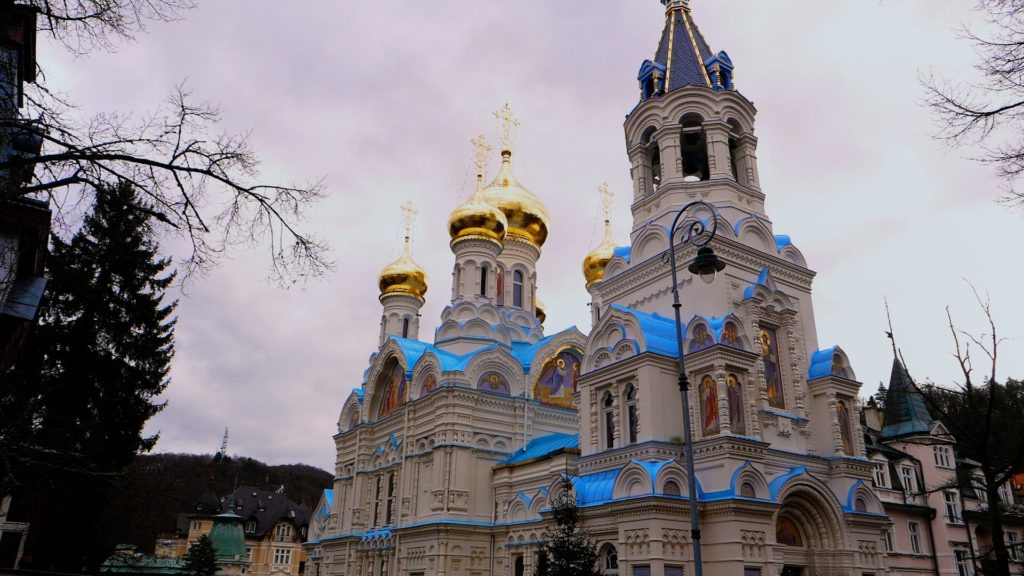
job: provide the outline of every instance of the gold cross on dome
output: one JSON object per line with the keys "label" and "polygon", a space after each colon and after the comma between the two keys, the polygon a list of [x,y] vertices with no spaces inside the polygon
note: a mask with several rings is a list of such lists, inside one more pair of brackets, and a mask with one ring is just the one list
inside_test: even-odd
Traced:
{"label": "gold cross on dome", "polygon": [[484,174],[486,166],[487,153],[493,149],[486,141],[486,140],[483,134],[471,140],[471,142],[474,146],[475,150],[475,164],[480,175]]}
{"label": "gold cross on dome", "polygon": [[520,121],[514,117],[507,101],[500,110],[493,113],[495,117],[502,123],[502,132],[501,143],[504,150],[511,150],[512,138],[512,130],[520,125]]}
{"label": "gold cross on dome", "polygon": [[610,221],[610,215],[613,198],[615,194],[610,189],[607,183],[603,183],[598,189],[601,199],[602,208],[604,213],[604,218],[606,222]]}
{"label": "gold cross on dome", "polygon": [[401,206],[401,208],[403,215],[403,223],[406,238],[409,238],[411,234],[411,230],[418,210],[413,206],[411,202],[408,201]]}

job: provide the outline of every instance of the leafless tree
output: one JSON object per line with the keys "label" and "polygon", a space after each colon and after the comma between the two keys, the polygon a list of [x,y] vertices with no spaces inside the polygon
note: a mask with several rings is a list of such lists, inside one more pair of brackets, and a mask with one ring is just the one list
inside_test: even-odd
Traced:
{"label": "leafless tree", "polygon": [[981,34],[969,29],[962,30],[962,36],[974,44],[978,60],[976,67],[983,79],[976,83],[964,83],[930,75],[922,80],[926,93],[925,101],[934,113],[940,125],[938,137],[954,147],[980,145],[982,152],[978,160],[995,165],[1007,184],[1005,200],[1017,206],[1024,204],[1024,192],[1014,189],[1014,183],[1024,172],[1024,65],[1024,0],[978,0],[978,9],[986,14],[986,20],[991,30]]}
{"label": "leafless tree", "polygon": [[[84,120],[70,100],[49,87],[42,72],[34,83],[26,84],[20,114],[0,113],[0,140],[42,142],[39,154],[0,155],[0,175],[18,176],[19,186],[0,185],[0,201],[20,196],[47,196],[55,209],[55,228],[68,230],[102,184],[121,181],[132,184],[151,207],[154,218],[189,241],[191,252],[177,263],[185,278],[210,268],[227,249],[238,244],[261,246],[270,250],[271,278],[284,284],[317,276],[330,267],[325,244],[301,229],[303,209],[325,196],[322,180],[298,184],[266,183],[259,178],[257,158],[247,134],[229,134],[218,131],[220,112],[216,107],[196,100],[183,84],[174,88],[166,101],[147,113],[99,114]],[[192,0],[15,0],[15,5],[29,5],[38,9],[37,26],[41,40],[47,37],[76,53],[109,49],[135,38],[148,22],[173,20],[195,5]],[[11,0],[0,0],[0,9],[11,4]]]}

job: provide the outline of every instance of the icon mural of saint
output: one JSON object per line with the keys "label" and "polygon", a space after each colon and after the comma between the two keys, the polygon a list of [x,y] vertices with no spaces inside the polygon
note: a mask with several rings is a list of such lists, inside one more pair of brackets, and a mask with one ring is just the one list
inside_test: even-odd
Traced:
{"label": "icon mural of saint", "polygon": [[836,406],[837,415],[839,422],[844,454],[853,455],[854,451],[850,417],[846,404],[840,401]]}
{"label": "icon mural of saint", "polygon": [[727,377],[727,387],[730,421],[730,425],[732,433],[742,435],[746,434],[745,423],[745,408],[743,401],[742,387],[735,375],[731,374]]}
{"label": "icon mural of saint", "polygon": [[545,404],[564,407],[573,407],[573,395],[576,389],[576,384],[579,373],[580,362],[578,356],[567,350],[561,352],[555,357],[546,362],[534,388],[534,397],[538,399]]}
{"label": "icon mural of saint", "polygon": [[721,340],[722,343],[731,347],[743,349],[743,343],[739,336],[737,327],[735,323],[731,321],[725,323]]}
{"label": "icon mural of saint", "polygon": [[510,395],[509,385],[501,375],[496,372],[488,372],[483,375],[478,382],[478,389],[483,391],[505,395]]}
{"label": "icon mural of saint", "polygon": [[695,352],[710,347],[714,343],[712,337],[707,328],[704,324],[698,324],[694,329],[691,342],[689,348],[689,352]]}
{"label": "icon mural of saint", "polygon": [[427,395],[435,389],[437,385],[437,378],[433,373],[427,376],[422,385],[420,395],[421,398]]}
{"label": "icon mural of saint", "polygon": [[719,430],[719,420],[717,394],[715,382],[711,376],[705,376],[702,381],[699,389],[702,409],[703,430],[704,436],[717,434]]}
{"label": "icon mural of saint", "polygon": [[378,418],[384,418],[392,413],[405,403],[406,399],[406,383],[405,372],[403,368],[398,362],[394,362],[388,372],[382,376],[386,381],[380,406],[378,413]]}
{"label": "icon mural of saint", "polygon": [[769,405],[774,408],[785,409],[785,400],[777,344],[776,331],[772,328],[761,328],[759,335]]}

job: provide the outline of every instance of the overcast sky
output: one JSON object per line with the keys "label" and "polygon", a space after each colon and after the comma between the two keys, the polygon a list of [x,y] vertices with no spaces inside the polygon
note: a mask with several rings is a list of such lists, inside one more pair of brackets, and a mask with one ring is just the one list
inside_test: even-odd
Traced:
{"label": "overcast sky", "polygon": [[[183,80],[200,98],[222,106],[227,131],[251,131],[265,178],[287,182],[325,176],[331,197],[308,211],[306,229],[330,241],[337,271],[302,289],[281,290],[267,283],[268,261],[264,252],[239,251],[181,297],[168,406],[148,426],[162,435],[157,451],[216,451],[225,425],[230,428],[229,452],[276,463],[303,462],[333,469],[333,435],[343,401],[359,380],[378,339],[377,272],[400,252],[400,205],[408,199],[420,208],[414,256],[431,277],[421,336],[429,339],[450,293],[451,255],[445,228],[449,212],[472,191],[470,138],[482,132],[495,142],[498,127],[490,114],[508,100],[522,123],[517,138],[517,175],[551,210],[551,232],[539,265],[539,294],[548,305],[548,333],[573,325],[591,328],[580,260],[600,240],[597,186],[606,181],[617,194],[613,214],[616,241],[628,243],[631,187],[621,122],[637,100],[636,73],[642,60],[652,57],[664,20],[657,0],[384,1],[290,1],[208,0],[177,23],[155,23],[134,43],[77,60],[42,40],[39,55],[51,85],[71,95],[85,113],[150,110]],[[968,159],[976,150],[947,151],[930,137],[936,125],[921,104],[919,77],[932,71],[957,78],[973,78],[971,46],[955,36],[962,23],[981,23],[967,0],[692,0],[695,17],[713,50],[727,50],[736,66],[736,85],[758,108],[759,166],[767,210],[778,234],[789,234],[818,275],[814,287],[819,343],[844,347],[867,394],[889,376],[891,360],[882,298],[888,297],[900,345],[915,378],[947,382],[959,378],[943,309],[949,304],[959,325],[974,332],[985,328],[965,277],[989,292],[1004,336],[1000,376],[1024,377],[1024,299],[1020,298],[1024,213],[995,204],[999,183],[988,168]]]}

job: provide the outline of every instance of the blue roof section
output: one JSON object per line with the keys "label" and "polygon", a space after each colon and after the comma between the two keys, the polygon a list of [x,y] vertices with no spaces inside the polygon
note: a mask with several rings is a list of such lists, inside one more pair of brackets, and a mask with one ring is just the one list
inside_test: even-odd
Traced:
{"label": "blue roof section", "polygon": [[[511,346],[511,355],[523,366],[524,371],[528,370],[538,350],[549,342],[558,334],[553,334],[542,339],[536,343],[532,344],[525,342],[513,342]],[[574,327],[568,329],[574,329]]]}
{"label": "blue roof section", "polygon": [[640,352],[649,352],[672,358],[678,357],[678,346],[676,338],[676,330],[674,320],[655,313],[646,313],[613,303],[610,308],[632,315],[638,321],[644,340],[645,348]]}
{"label": "blue roof section", "polygon": [[512,464],[524,462],[546,456],[560,450],[567,449],[579,449],[579,434],[574,434],[555,433],[536,438],[530,441],[525,448],[517,450],[508,458],[497,464]]}
{"label": "blue roof section", "polygon": [[618,257],[624,259],[628,264],[630,261],[632,248],[630,244],[630,246],[622,246],[614,248],[613,253],[614,257]]}
{"label": "blue roof section", "polygon": [[935,422],[925,404],[923,397],[914,385],[912,379],[898,358],[894,358],[893,366],[885,401],[884,425],[881,434],[883,439],[889,439],[918,434],[929,434]]}
{"label": "blue roof section", "polygon": [[801,466],[792,468],[788,473],[779,476],[773,479],[769,483],[769,487],[770,499],[777,502],[779,493],[784,484],[795,477],[806,473],[806,468]]}
{"label": "blue roof section", "polygon": [[790,236],[786,235],[775,235],[774,237],[777,249],[780,253],[786,246],[793,245]]}
{"label": "blue roof section", "polygon": [[673,460],[653,461],[650,462],[631,459],[631,462],[635,463],[645,468],[652,485],[652,493],[654,489],[656,479],[661,469]]}
{"label": "blue roof section", "polygon": [[714,56],[692,18],[689,9],[672,10],[667,14],[665,27],[655,55],[654,61],[660,64],[671,63],[671,68],[666,71],[668,83],[666,92],[689,85],[711,87],[704,64],[704,62]]}
{"label": "blue roof section", "polygon": [[325,520],[330,514],[333,508],[333,489],[323,489],[323,505],[315,513],[314,518],[319,521]]}
{"label": "blue roof section", "polygon": [[612,501],[614,483],[622,469],[614,469],[581,476],[573,479],[578,506],[591,506]]}
{"label": "blue roof section", "polygon": [[761,270],[761,271],[756,282],[745,289],[743,295],[744,300],[752,298],[755,290],[757,286],[768,286],[770,279],[770,270],[766,267]]}
{"label": "blue roof section", "polygon": [[809,365],[808,374],[808,380],[814,380],[820,378],[826,377],[832,374],[832,364],[834,353],[838,347],[832,347],[817,351],[812,354]]}

